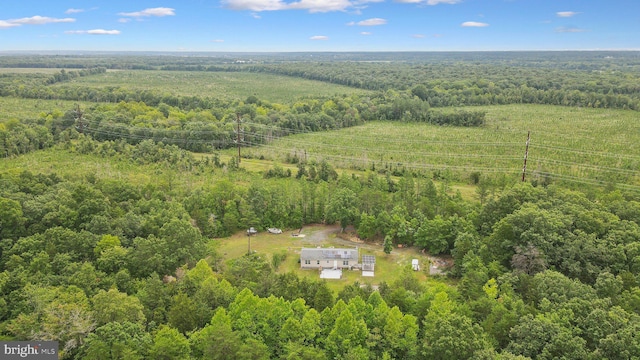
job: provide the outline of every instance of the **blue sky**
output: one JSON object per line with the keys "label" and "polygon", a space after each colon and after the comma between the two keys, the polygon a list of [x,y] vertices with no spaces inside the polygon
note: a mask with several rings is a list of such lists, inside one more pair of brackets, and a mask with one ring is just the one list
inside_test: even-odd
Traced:
{"label": "blue sky", "polygon": [[169,51],[231,51],[254,52],[277,51],[460,51],[523,50],[640,50],[640,0],[244,0],[122,1],[10,0],[0,8],[0,50]]}

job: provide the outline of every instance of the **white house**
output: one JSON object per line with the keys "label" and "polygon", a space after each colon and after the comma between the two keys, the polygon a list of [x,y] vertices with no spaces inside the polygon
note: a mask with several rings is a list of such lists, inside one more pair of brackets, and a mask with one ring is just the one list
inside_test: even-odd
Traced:
{"label": "white house", "polygon": [[302,269],[349,269],[357,265],[359,260],[359,253],[357,248],[353,249],[343,248],[302,248],[300,255],[300,263]]}

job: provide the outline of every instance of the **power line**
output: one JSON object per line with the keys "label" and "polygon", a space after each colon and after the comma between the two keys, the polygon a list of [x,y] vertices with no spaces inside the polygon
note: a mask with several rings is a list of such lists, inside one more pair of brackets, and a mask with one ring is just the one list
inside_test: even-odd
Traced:
{"label": "power line", "polygon": [[[208,144],[229,145],[232,143],[230,137],[226,139],[196,139],[171,137],[165,135],[171,135],[166,133],[160,134],[148,135],[132,133],[122,133],[103,130],[105,129],[88,129],[93,133],[107,136],[122,137],[137,140],[152,139],[169,143],[194,144]],[[507,155],[501,155],[470,153],[421,152],[422,157],[433,156],[467,158],[489,158],[509,160],[513,160],[518,158]],[[572,166],[578,165],[583,167],[614,172],[622,172],[631,174],[635,174],[637,171],[631,170],[571,162],[553,159],[541,158],[537,158],[533,161],[540,163],[551,163]],[[304,148],[312,147],[321,149],[323,148],[349,150],[363,152],[370,152],[372,149],[352,146],[343,146],[331,144],[319,143],[311,143],[308,141],[286,139],[286,141]],[[245,132],[245,135],[249,135],[259,139],[269,140],[272,138],[264,134],[251,132]],[[386,149],[384,153],[392,153],[400,155],[413,154],[413,151],[391,150]],[[265,146],[263,142],[245,141],[242,143],[247,146]],[[146,128],[137,129],[141,131],[147,130]],[[350,139],[351,143],[356,139]]]}
{"label": "power line", "polygon": [[[471,142],[449,141],[415,140],[400,140],[396,141],[389,139],[384,139],[379,137],[361,136],[357,136],[351,135],[350,142],[355,143],[362,142],[361,139],[372,141],[378,144],[382,143],[387,144],[397,144],[405,147],[409,144],[440,145],[452,145],[468,147],[473,146],[480,146],[487,147],[491,146],[500,147],[507,147],[520,145],[518,143],[492,142]],[[541,149],[568,152],[576,154],[615,158],[621,158],[633,160],[640,159],[638,156],[620,154],[594,151],[590,150],[579,150],[540,143],[536,143],[534,148]],[[254,132],[245,132],[246,134],[262,138],[270,141],[283,138],[276,133],[281,132],[291,134],[318,134],[318,132],[301,131],[293,130],[256,123],[247,122],[246,124],[260,127],[275,131],[275,135],[272,133],[268,135]],[[221,135],[226,129],[206,130],[169,130],[158,128],[151,128],[154,130],[161,131],[166,138],[176,139],[176,133],[183,137],[190,136],[203,137],[207,135]],[[149,128],[133,127],[122,124],[114,123],[109,123],[109,127],[121,128],[129,132],[133,131],[143,131]],[[287,139],[286,141],[295,143],[297,140]],[[309,143],[309,140],[299,140],[298,143],[302,142]],[[210,140],[201,140],[205,143]],[[192,142],[198,140],[189,140]],[[175,142],[178,140],[171,140]]]}
{"label": "power line", "polygon": [[562,165],[568,167],[572,167],[578,165],[584,168],[596,171],[603,171],[615,173],[622,173],[630,175],[640,175],[640,170],[634,170],[602,166],[589,164],[582,164],[559,160],[542,158],[535,158],[534,162],[539,163],[549,163],[557,165]]}
{"label": "power line", "polygon": [[535,172],[535,174],[555,179],[584,184],[597,185],[605,186],[611,184],[613,184],[618,187],[627,190],[640,191],[640,186],[632,185],[633,184],[619,183],[602,180],[587,178],[581,178],[568,175],[565,175],[548,172]]}
{"label": "power line", "polygon": [[[240,164],[241,160],[241,145],[240,128],[241,120],[240,113],[238,113],[236,114],[237,118],[237,139],[238,159],[238,164]],[[243,142],[244,140],[244,136],[242,140]]]}
{"label": "power line", "polygon": [[551,150],[555,150],[579,154],[596,156],[621,158],[633,160],[640,160],[640,156],[628,155],[616,153],[617,154],[602,152],[587,150],[578,150],[561,147],[545,145],[540,144],[536,144],[536,148]]}
{"label": "power line", "polygon": [[[294,145],[298,145],[301,147],[309,147],[314,146],[320,148],[326,148],[342,150],[367,151],[371,151],[369,148],[331,144],[315,143],[311,143],[307,141],[301,140],[286,139],[285,141]],[[436,152],[420,152],[424,155],[435,156],[462,157],[495,158],[501,158],[511,160],[519,159],[520,158],[509,155],[498,155],[488,154],[470,153],[456,154]],[[413,151],[384,149],[384,153],[405,154],[413,154]],[[250,132],[246,134],[252,135],[257,138],[267,139],[268,137],[263,134]],[[380,141],[376,143],[378,145],[387,143],[383,141]],[[258,146],[262,146],[264,143],[252,143]],[[354,142],[355,138],[348,142]]]}
{"label": "power line", "polygon": [[[207,140],[176,138],[171,138],[159,136],[149,136],[134,134],[125,134],[100,130],[91,129],[91,132],[102,135],[127,138],[135,140],[142,140],[151,139],[167,143],[182,144],[214,144],[220,146],[228,146],[234,143],[230,140]],[[594,170],[607,171],[614,173],[623,173],[629,175],[634,175],[638,172],[631,170],[615,168],[550,159],[542,158],[535,158],[534,163],[552,163],[569,166],[577,166]],[[423,158],[431,156],[436,156],[446,158],[501,158],[505,160],[512,160],[517,158],[509,156],[480,154],[420,153],[419,157]],[[245,141],[241,142],[246,146],[261,147],[270,149],[279,153],[289,153],[294,149],[275,146],[270,146],[259,142]],[[320,149],[327,148],[335,150],[336,146],[325,144],[302,142],[295,142],[305,148],[314,147]],[[370,151],[370,149],[358,147],[342,147],[342,149],[349,149],[357,151]],[[413,154],[413,152],[402,151],[390,151],[400,155],[407,154]],[[362,157],[347,157],[358,162],[362,162]],[[391,150],[385,150],[386,154]],[[388,159],[387,162],[394,160]],[[323,156],[329,156],[327,153]],[[435,166],[433,163],[429,166]]]}
{"label": "power line", "polygon": [[[370,148],[358,146],[347,146],[287,138],[282,140],[290,144],[304,149],[305,153],[316,159],[332,159],[350,164],[356,164],[364,161],[419,170],[447,169],[457,171],[479,171],[491,173],[515,173],[514,168],[501,166],[494,162],[485,166],[478,164],[450,165],[446,163],[425,162],[426,158],[433,157],[444,159],[498,159],[508,161],[518,159],[512,156],[474,153],[456,153],[434,152],[415,153],[414,151],[387,149],[383,153],[401,156],[411,155],[416,160],[402,161],[391,159],[375,160],[376,154],[371,159],[367,155],[372,153]],[[149,139],[171,144],[203,144],[222,147],[227,147],[234,143],[229,134],[226,139],[191,139],[189,135],[201,135],[208,134],[225,135],[225,132],[215,131],[161,130],[162,134],[144,134],[145,131],[153,131],[158,129],[127,126],[123,124],[117,124],[116,129],[122,129],[124,133],[105,130],[104,128],[87,127],[87,132],[111,137],[124,138],[139,141]],[[241,139],[240,144],[246,146],[266,149],[272,154],[290,154],[292,150],[296,152],[302,149],[269,145],[273,140],[280,140],[282,137],[239,129],[249,139]],[[605,171],[612,174],[631,176],[638,176],[639,171],[545,158],[533,158],[533,164],[554,164],[577,170]],[[585,155],[597,155],[604,158],[610,158],[634,160],[640,157],[628,155],[614,154],[585,150],[577,150],[560,147],[530,143],[534,148],[547,149]],[[534,171],[535,175],[566,181],[590,184],[605,185],[611,182],[551,172]],[[377,137],[351,136],[345,141],[358,144],[360,138],[375,140],[377,145],[386,144],[402,145],[402,141],[393,141]],[[460,145],[510,146],[516,143],[486,143],[482,142],[470,143],[439,141],[437,145]],[[617,186],[630,190],[636,190],[640,188],[634,185],[621,183]],[[346,156],[346,152],[361,152],[364,156]],[[434,143],[429,141],[416,141],[412,144],[423,145]],[[307,153],[309,148],[317,149],[319,153]],[[287,129],[273,127],[274,132]],[[298,132],[298,134],[318,134],[309,132]],[[170,136],[179,134],[185,137],[177,138]],[[337,151],[343,154],[339,155],[327,153]]]}

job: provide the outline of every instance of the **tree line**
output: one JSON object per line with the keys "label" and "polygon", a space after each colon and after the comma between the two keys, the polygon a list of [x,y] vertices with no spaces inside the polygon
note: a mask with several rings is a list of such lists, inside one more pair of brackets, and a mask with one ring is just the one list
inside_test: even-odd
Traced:
{"label": "tree line", "polygon": [[484,125],[485,112],[469,110],[445,111],[431,109],[426,103],[408,93],[391,92],[372,98],[362,98],[358,96],[338,96],[327,98],[302,99],[291,105],[286,105],[259,100],[253,96],[243,101],[206,101],[196,97],[190,97],[202,107],[182,109],[178,100],[177,107],[164,102],[153,105],[157,101],[166,100],[170,103],[176,104],[165,97],[142,101],[121,101],[116,103],[98,104],[82,111],[82,118],[75,108],[64,112],[42,112],[37,119],[11,120],[0,124],[0,154],[5,157],[16,155],[51,146],[65,130],[72,129],[87,134],[100,141],[123,139],[133,145],[146,139],[175,145],[185,150],[207,152],[236,146],[239,115],[244,120],[241,125],[242,141],[245,146],[265,145],[274,139],[296,133],[331,130],[360,125],[367,121],[383,120],[424,122],[436,125],[475,127]]}
{"label": "tree line", "polygon": [[303,63],[258,66],[260,65],[247,66],[247,71],[266,72],[328,82],[365,89],[381,91],[392,89],[405,90],[423,86],[426,91],[423,99],[433,107],[480,105],[495,105],[521,103],[587,107],[598,108],[640,109],[638,96],[637,73],[633,71],[615,70],[568,71],[567,69],[537,69],[523,66],[503,65],[470,65],[466,63],[417,65],[413,64],[396,64],[389,66],[385,64],[355,63],[348,64],[324,63],[311,66]]}

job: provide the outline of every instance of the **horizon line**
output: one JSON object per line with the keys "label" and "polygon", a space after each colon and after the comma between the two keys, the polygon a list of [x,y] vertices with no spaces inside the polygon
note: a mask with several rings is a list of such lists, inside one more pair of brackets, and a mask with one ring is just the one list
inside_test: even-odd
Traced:
{"label": "horizon line", "polygon": [[201,53],[211,53],[226,54],[230,53],[239,54],[272,54],[276,53],[280,54],[303,53],[340,53],[344,54],[355,53],[484,53],[531,52],[640,52],[640,48],[636,49],[628,49],[622,48],[620,49],[523,49],[501,50],[358,50],[354,51],[342,50],[295,50],[287,51],[283,50],[261,51],[233,50],[224,51],[220,50],[0,50],[0,54],[19,54],[23,53],[34,54],[69,53],[174,53],[178,54]]}

